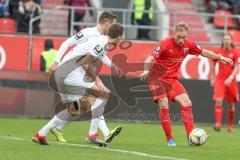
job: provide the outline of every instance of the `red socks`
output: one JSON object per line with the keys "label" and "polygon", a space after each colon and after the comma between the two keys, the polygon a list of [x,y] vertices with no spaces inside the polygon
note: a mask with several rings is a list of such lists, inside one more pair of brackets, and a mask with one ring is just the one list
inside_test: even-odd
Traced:
{"label": "red socks", "polygon": [[[190,133],[193,129],[194,128],[194,124],[192,110],[192,106],[189,106],[185,107],[181,107],[181,114],[182,120],[184,124],[186,130],[187,136],[188,137]],[[165,133],[167,140],[173,138],[172,135],[172,130],[171,121],[169,115],[169,109],[160,109],[160,122]]]}
{"label": "red socks", "polygon": [[215,112],[214,111],[215,115],[216,125],[218,125],[220,128],[222,124],[222,106],[220,105],[216,105],[214,106]]}
{"label": "red socks", "polygon": [[192,106],[184,106],[186,107],[181,107],[181,114],[182,120],[184,124],[187,135],[188,138],[190,133],[193,129],[194,127],[194,125],[192,110]]}
{"label": "red socks", "polygon": [[171,122],[169,114],[169,109],[160,109],[159,112],[159,119],[161,124],[166,136],[167,140],[168,142],[168,140],[173,138],[172,135],[172,129]]}
{"label": "red socks", "polygon": [[235,116],[236,110],[234,109],[235,110],[228,109],[228,127],[232,128],[233,123]]}

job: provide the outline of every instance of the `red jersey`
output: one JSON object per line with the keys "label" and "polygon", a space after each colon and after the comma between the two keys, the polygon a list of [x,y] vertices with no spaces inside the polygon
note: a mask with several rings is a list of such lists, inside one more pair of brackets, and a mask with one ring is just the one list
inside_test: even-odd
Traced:
{"label": "red jersey", "polygon": [[[161,64],[165,71],[164,71],[163,75],[160,75],[159,78],[177,78],[178,72],[182,62],[188,54],[199,56],[202,52],[202,49],[198,46],[197,46],[195,42],[189,39],[186,39],[184,44],[181,46],[177,45],[175,42],[174,37],[171,36],[159,42],[155,48],[153,53],[151,53],[151,57],[152,55],[155,59],[155,61],[154,65],[159,64]],[[151,71],[157,73],[158,71]],[[154,66],[153,69],[154,70]]]}
{"label": "red jersey", "polygon": [[223,61],[218,61],[219,67],[219,71],[217,75],[216,80],[223,80],[223,81],[227,79],[230,75],[232,72],[234,68],[235,63],[236,64],[239,64],[240,63],[240,59],[239,54],[237,50],[233,48],[228,50],[223,50],[225,49],[221,48],[220,49],[216,51],[216,53],[225,57],[232,59],[233,63],[233,65],[231,65],[221,62]]}

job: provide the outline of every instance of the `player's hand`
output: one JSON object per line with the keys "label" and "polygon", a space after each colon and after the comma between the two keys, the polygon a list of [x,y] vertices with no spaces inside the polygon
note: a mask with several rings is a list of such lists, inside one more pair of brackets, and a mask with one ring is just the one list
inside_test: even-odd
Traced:
{"label": "player's hand", "polygon": [[148,77],[149,75],[149,71],[144,71],[143,73],[138,76],[138,77],[141,81],[145,81]]}
{"label": "player's hand", "polygon": [[105,97],[110,93],[110,91],[107,87],[102,84],[98,84],[99,90],[99,92],[100,96]]}
{"label": "player's hand", "polygon": [[51,66],[48,71],[50,72],[55,71],[58,66],[58,62],[55,62],[54,60],[54,62]]}
{"label": "player's hand", "polygon": [[108,94],[110,91],[102,82],[99,78],[97,81],[96,79],[96,84],[98,87],[100,96],[101,96],[105,97],[107,94],[108,96]]}
{"label": "player's hand", "polygon": [[224,83],[226,86],[230,86],[230,85],[232,82],[232,78],[228,77],[224,82]]}
{"label": "player's hand", "polygon": [[221,61],[228,64],[232,65],[233,63],[232,59],[225,57],[221,56]]}
{"label": "player's hand", "polygon": [[119,78],[121,78],[123,74],[122,68],[121,70],[118,66],[114,65],[113,64],[113,69],[117,74]]}
{"label": "player's hand", "polygon": [[211,79],[210,82],[210,86],[213,87],[215,83],[215,79]]}

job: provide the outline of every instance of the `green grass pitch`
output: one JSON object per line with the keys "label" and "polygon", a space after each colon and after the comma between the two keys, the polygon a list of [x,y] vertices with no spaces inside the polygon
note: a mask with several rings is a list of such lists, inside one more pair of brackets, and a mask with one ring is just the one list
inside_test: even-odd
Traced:
{"label": "green grass pitch", "polygon": [[[167,147],[164,134],[159,124],[127,123],[108,122],[109,129],[119,125],[123,127],[121,134],[113,140],[111,144],[106,148],[95,147],[94,145],[86,144],[85,137],[87,134],[89,126],[89,122],[74,122],[66,127],[64,133],[65,137],[68,142],[64,145],[56,143],[52,143],[48,146],[43,146],[34,143],[30,140],[36,130],[42,127],[49,120],[30,119],[0,118],[0,160],[48,160],[106,160],[138,160],[161,159],[179,160],[183,159],[200,160],[237,160],[240,156],[240,129],[236,125],[233,133],[228,133],[224,127],[221,133],[213,131],[210,125],[200,124],[196,124],[196,127],[204,128],[210,136],[209,142],[199,147],[189,147],[186,142],[184,127],[181,125],[175,124],[173,129],[177,147]],[[50,132],[47,137],[50,142],[56,142],[55,138]]]}

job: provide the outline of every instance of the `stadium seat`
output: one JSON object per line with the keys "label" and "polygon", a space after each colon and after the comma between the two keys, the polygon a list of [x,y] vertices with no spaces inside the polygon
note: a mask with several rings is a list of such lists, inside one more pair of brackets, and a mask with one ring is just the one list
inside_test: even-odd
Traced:
{"label": "stadium seat", "polygon": [[228,34],[232,36],[234,42],[236,43],[240,43],[240,31],[236,30],[228,30]]}
{"label": "stadium seat", "polygon": [[[224,28],[225,22],[225,17],[223,16],[217,16],[220,15],[231,15],[231,12],[230,11],[220,10],[216,10],[214,14],[215,14],[214,19],[214,24],[216,28]],[[232,19],[233,18],[228,18],[228,28],[232,28],[236,26],[235,25]]]}
{"label": "stadium seat", "polygon": [[16,33],[16,31],[15,20],[8,18],[0,18],[0,33]]}

